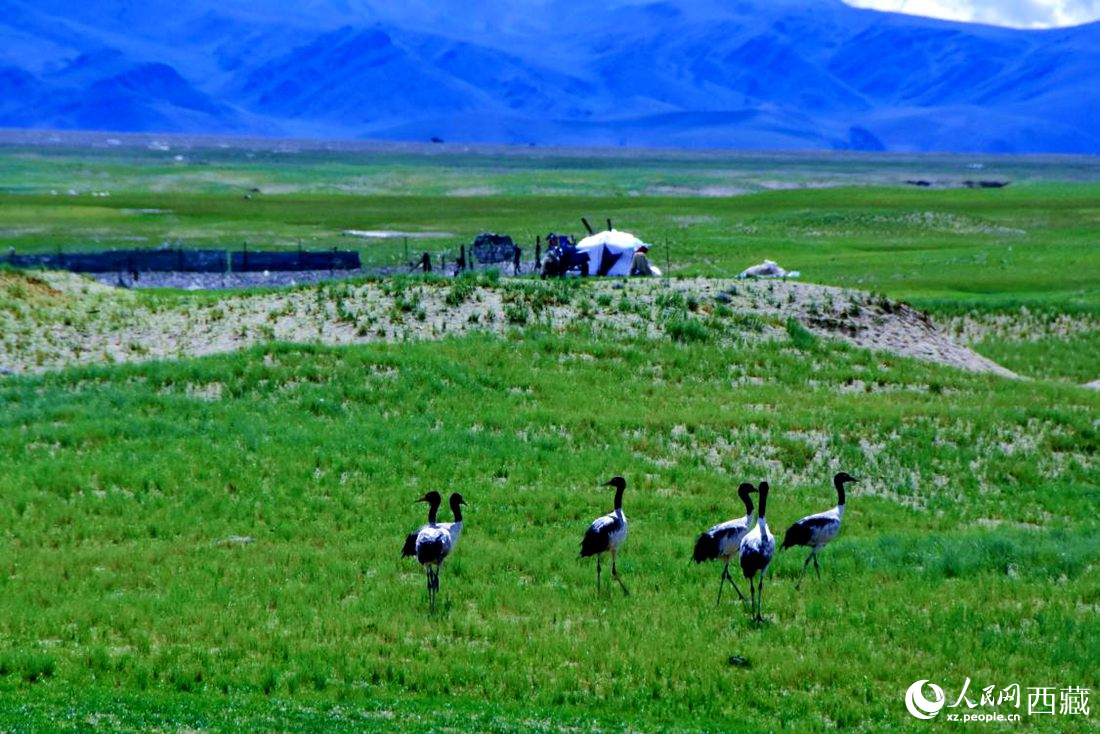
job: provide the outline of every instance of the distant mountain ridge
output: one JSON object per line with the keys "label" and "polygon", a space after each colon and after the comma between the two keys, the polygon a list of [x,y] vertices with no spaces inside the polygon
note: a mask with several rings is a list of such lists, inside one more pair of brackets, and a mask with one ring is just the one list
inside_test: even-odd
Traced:
{"label": "distant mountain ridge", "polygon": [[196,0],[182,7],[159,0],[123,0],[75,6],[67,0],[0,0],[0,127],[277,135],[534,144],[887,150],[1100,153],[1100,23],[1049,31],[1026,31],[954,23],[852,8],[836,0],[712,0],[583,4],[562,0],[534,0],[520,5],[499,0],[412,0],[394,5],[362,0],[304,0],[298,3]]}

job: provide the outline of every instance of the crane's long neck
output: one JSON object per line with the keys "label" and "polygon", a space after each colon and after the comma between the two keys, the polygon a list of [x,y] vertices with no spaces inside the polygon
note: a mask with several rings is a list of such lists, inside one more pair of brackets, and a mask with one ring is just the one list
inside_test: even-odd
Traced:
{"label": "crane's long neck", "polygon": [[741,495],[741,498],[745,506],[746,512],[746,518],[751,522],[753,517],[754,509],[754,505],[750,496],[746,493]]}
{"label": "crane's long neck", "polygon": [[625,490],[625,486],[617,487],[615,496],[614,505],[615,510],[621,514],[622,508],[622,503],[623,495]]}
{"label": "crane's long neck", "polygon": [[429,503],[428,520],[428,524],[433,525],[437,524],[437,514],[439,507],[439,502],[433,502]]}
{"label": "crane's long neck", "polygon": [[838,478],[834,478],[834,484],[837,491],[838,499],[838,506],[842,512],[845,505],[846,497],[845,498],[844,482]]}

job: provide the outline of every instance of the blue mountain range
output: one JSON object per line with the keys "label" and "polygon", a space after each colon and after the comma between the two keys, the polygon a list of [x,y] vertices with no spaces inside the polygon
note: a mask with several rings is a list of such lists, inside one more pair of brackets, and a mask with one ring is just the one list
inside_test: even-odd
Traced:
{"label": "blue mountain range", "polygon": [[575,0],[410,0],[392,4],[366,0],[231,0],[187,2],[112,0],[81,5],[65,0],[0,0],[0,127],[266,135],[552,145],[658,146],[939,151],[1100,153],[1100,23],[1046,31],[1024,31],[855,9],[837,0],[695,0],[582,2]]}

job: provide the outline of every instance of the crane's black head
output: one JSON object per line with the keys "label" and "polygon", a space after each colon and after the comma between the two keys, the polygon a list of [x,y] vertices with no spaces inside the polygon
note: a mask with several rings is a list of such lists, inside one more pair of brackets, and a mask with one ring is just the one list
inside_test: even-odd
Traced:
{"label": "crane's black head", "polygon": [[841,485],[850,482],[855,482],[860,481],[854,477],[843,471],[836,474],[834,478],[834,484]]}
{"label": "crane's black head", "polygon": [[621,491],[625,489],[626,485],[626,480],[621,476],[616,476],[604,483],[604,486],[610,486],[614,487],[617,491]]}
{"label": "crane's black head", "polygon": [[758,513],[760,518],[764,517],[766,513],[767,498],[769,490],[769,486],[767,481],[761,481],[757,487],[760,499]]}
{"label": "crane's black head", "polygon": [[438,491],[432,490],[427,493],[418,499],[416,502],[426,502],[430,505],[435,506],[439,506],[442,502],[442,497]]}

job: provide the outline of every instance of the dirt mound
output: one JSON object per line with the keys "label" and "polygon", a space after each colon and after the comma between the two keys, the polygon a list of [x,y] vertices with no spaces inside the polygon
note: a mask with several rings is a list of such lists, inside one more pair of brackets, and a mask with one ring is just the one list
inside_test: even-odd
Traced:
{"label": "dirt mound", "polygon": [[[218,299],[158,296],[109,287],[69,273],[28,277],[0,273],[0,291],[19,307],[0,309],[0,367],[10,372],[33,372],[73,365],[181,358],[240,349],[269,340],[339,344],[438,338],[473,331],[503,332],[533,324],[561,331],[583,322],[599,333],[675,339],[706,338],[729,341],[786,337],[786,320],[795,318],[813,332],[862,346],[976,371],[1012,376],[1011,372],[952,340],[924,315],[903,304],[861,292],[787,281],[679,280],[666,283],[655,279],[591,280],[581,284],[521,280],[496,282],[397,280],[329,284],[272,293],[226,295]],[[2,288],[14,278],[18,287]]]}
{"label": "dirt mound", "polygon": [[61,291],[55,288],[42,278],[32,274],[25,274],[12,271],[0,270],[0,299],[16,301],[21,300],[33,301],[38,300],[54,300],[62,297]]}

